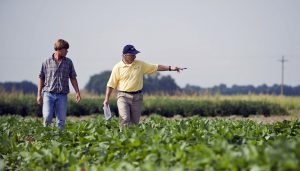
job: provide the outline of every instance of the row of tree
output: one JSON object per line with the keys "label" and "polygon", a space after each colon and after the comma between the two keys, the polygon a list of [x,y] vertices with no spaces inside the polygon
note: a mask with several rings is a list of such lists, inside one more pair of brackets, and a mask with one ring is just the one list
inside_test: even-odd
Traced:
{"label": "row of tree", "polygon": [[[277,84],[272,86],[268,86],[265,84],[256,87],[252,85],[241,86],[237,85],[233,85],[232,87],[228,87],[224,84],[220,84],[220,85],[209,88],[203,88],[199,86],[191,85],[187,84],[184,88],[180,88],[176,83],[174,79],[170,76],[163,76],[158,73],[154,75],[146,75],[144,78],[144,84],[143,91],[148,94],[167,94],[171,95],[178,94],[197,95],[210,94],[214,95],[215,94],[229,95],[242,94],[266,94],[279,95],[281,92],[281,86]],[[106,85],[112,71],[104,71],[99,74],[93,75],[90,79],[85,88],[89,92],[100,94],[104,94],[106,89]],[[284,95],[291,96],[300,96],[300,85],[295,87],[284,85]]]}
{"label": "row of tree", "polygon": [[[281,93],[281,89],[280,85],[276,84],[272,86],[268,86],[265,84],[256,87],[252,85],[241,86],[237,85],[233,85],[232,87],[228,87],[224,84],[220,84],[220,85],[209,88],[203,88],[199,86],[191,85],[187,84],[184,88],[180,88],[176,83],[174,79],[170,76],[163,76],[158,73],[154,75],[146,75],[144,78],[144,84],[143,91],[148,94],[166,94],[170,95],[179,94],[195,95],[212,94],[210,95],[219,94],[224,95],[247,94],[267,94],[278,95]],[[88,82],[85,87],[85,90],[91,93],[102,95],[104,94],[106,89],[106,85],[112,71],[105,71],[98,74],[91,76]],[[10,82],[0,83],[0,92],[22,92],[28,94],[36,94],[37,90],[37,86],[29,81],[24,81],[20,82]],[[300,85],[295,87],[284,85],[284,95],[291,96],[300,96]]]}
{"label": "row of tree", "polygon": [[8,82],[0,83],[0,92],[9,92],[7,93],[16,92],[21,92],[25,94],[36,94],[37,92],[37,85],[34,84],[34,83],[27,81],[23,81],[21,82]]}
{"label": "row of tree", "polygon": [[[232,87],[228,87],[224,84],[221,84],[217,86],[215,86],[211,88],[204,88],[187,84],[182,90],[185,94],[199,94],[197,95],[206,94],[214,94],[231,95],[242,94],[240,95],[251,94],[263,94],[276,95],[280,95],[281,93],[281,85],[275,84],[272,86],[268,86],[265,84],[260,85],[256,87],[252,85],[238,86],[240,85],[233,85]],[[289,96],[299,96],[300,94],[300,85],[294,87],[286,85],[284,85],[284,95]]]}
{"label": "row of tree", "polygon": [[[144,92],[149,94],[166,93],[172,95],[176,93],[177,92],[181,91],[180,87],[176,84],[174,79],[169,76],[162,76],[158,73],[159,74],[151,75],[146,75],[144,78],[144,85],[143,90]],[[104,94],[106,89],[106,85],[109,79],[111,72],[112,71],[104,71],[104,72],[92,76],[85,87],[85,89],[89,92],[99,94]]]}

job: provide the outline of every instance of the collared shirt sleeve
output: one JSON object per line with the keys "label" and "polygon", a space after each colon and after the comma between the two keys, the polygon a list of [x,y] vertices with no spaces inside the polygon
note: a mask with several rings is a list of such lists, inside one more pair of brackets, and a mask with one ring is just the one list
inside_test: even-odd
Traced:
{"label": "collared shirt sleeve", "polygon": [[45,64],[43,63],[39,74],[39,78],[42,80],[45,80]]}
{"label": "collared shirt sleeve", "polygon": [[117,65],[115,66],[114,67],[110,76],[109,80],[107,84],[107,87],[112,87],[110,88],[116,89],[118,85],[119,80],[120,76],[119,78],[119,73]]}
{"label": "collared shirt sleeve", "polygon": [[72,79],[76,78],[77,76],[74,66],[72,61],[70,59],[70,64],[69,77]]}
{"label": "collared shirt sleeve", "polygon": [[141,62],[142,66],[143,73],[146,74],[152,74],[156,72],[157,72],[158,66],[158,64],[150,64],[143,62]]}

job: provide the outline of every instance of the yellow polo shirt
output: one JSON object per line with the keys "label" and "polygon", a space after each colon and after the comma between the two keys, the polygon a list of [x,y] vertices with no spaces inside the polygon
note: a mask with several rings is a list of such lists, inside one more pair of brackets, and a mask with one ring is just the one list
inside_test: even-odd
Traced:
{"label": "yellow polo shirt", "polygon": [[143,78],[144,74],[151,74],[156,72],[158,68],[158,64],[149,64],[142,61],[136,60],[134,60],[132,64],[128,65],[129,64],[125,64],[122,60],[114,66],[111,75],[107,84],[107,86],[116,89],[120,91],[134,92],[135,91],[141,90],[143,87]]}

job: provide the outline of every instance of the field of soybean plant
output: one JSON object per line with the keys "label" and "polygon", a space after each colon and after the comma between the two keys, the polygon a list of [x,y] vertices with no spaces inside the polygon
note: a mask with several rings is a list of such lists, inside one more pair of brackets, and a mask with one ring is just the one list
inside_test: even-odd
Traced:
{"label": "field of soybean plant", "polygon": [[204,119],[197,116],[179,120],[173,119],[165,119],[156,115],[145,118],[140,125],[130,127],[120,131],[118,125],[118,120],[115,118],[109,121],[105,121],[102,116],[81,121],[68,121],[65,131],[59,131],[54,126],[46,128],[42,127],[41,119],[25,118],[18,116],[2,116],[0,122],[1,138],[0,153],[0,170],[117,170],[235,170],[271,171],[276,170],[300,170],[300,120],[278,122],[271,124],[263,124],[248,120],[235,121],[226,119]]}
{"label": "field of soybean plant", "polygon": [[[103,119],[103,114],[87,115],[85,119],[68,116],[67,125],[65,131],[59,131],[53,123],[51,127],[43,128],[42,119],[36,115],[30,113],[34,103],[34,96],[10,96],[0,101],[1,112],[0,123],[0,170],[72,170],[76,171],[99,170],[143,170],[147,171],[158,170],[233,170],[269,171],[278,170],[300,170],[300,119],[294,119],[268,123],[245,119],[235,120],[227,117],[228,112],[234,111],[244,116],[243,112],[256,115],[267,116],[296,115],[299,110],[299,97],[248,96],[190,97],[159,97],[151,96],[145,97],[144,113],[143,120],[139,125],[128,127],[120,131],[117,116],[108,121]],[[80,111],[93,113],[97,113],[98,108],[90,110],[101,103],[101,97],[89,97],[82,101],[82,106],[70,103],[71,108],[68,112],[76,112]],[[19,111],[29,113],[27,117],[11,114]],[[13,110],[15,104],[20,104],[18,110]],[[3,111],[14,111],[6,116]],[[215,113],[216,117],[205,117]],[[40,111],[37,106],[32,112]],[[158,112],[163,112],[165,117],[160,116]],[[183,116],[179,118],[173,117],[178,114]]]}

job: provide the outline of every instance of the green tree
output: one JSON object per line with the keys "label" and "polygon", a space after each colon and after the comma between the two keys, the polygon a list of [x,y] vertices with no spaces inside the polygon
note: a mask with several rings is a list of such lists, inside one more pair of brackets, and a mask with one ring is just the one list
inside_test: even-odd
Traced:
{"label": "green tree", "polygon": [[172,95],[181,90],[179,86],[176,84],[174,79],[170,76],[162,76],[158,73],[154,75],[146,75],[144,78],[144,84],[143,91],[149,94],[155,94],[159,92],[167,93],[168,94]]}
{"label": "green tree", "polygon": [[159,81],[159,87],[160,91],[165,92],[172,95],[176,93],[176,91],[180,91],[180,90],[179,86],[175,83],[175,81],[172,77],[168,75],[169,76],[162,76],[160,80]]}
{"label": "green tree", "polygon": [[0,83],[0,87],[3,87],[1,88],[2,90],[0,91],[11,92],[21,92],[25,94],[36,94],[37,90],[37,86],[33,83],[29,81],[24,81],[20,82],[8,82]]}
{"label": "green tree", "polygon": [[89,92],[99,94],[105,94],[106,88],[107,83],[111,74],[111,71],[105,71],[98,74],[94,75],[90,77],[90,79],[85,87],[85,89]]}
{"label": "green tree", "polygon": [[[144,82],[143,91],[146,93],[151,94],[155,94],[159,92],[161,92],[169,94],[175,94],[175,92],[180,91],[180,90],[179,86],[175,83],[174,79],[170,76],[161,76],[158,72],[157,74],[151,75],[146,75],[144,78]],[[105,94],[107,82],[108,82],[111,72],[112,71],[105,71],[98,74],[94,75],[90,77],[90,79],[85,87],[85,89],[89,92],[99,94]]]}

